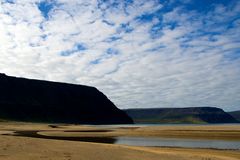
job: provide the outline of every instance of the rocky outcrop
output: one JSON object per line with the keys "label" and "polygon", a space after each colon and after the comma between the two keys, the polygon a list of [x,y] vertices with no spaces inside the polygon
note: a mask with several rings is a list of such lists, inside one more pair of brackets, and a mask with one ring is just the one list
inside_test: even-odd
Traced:
{"label": "rocky outcrop", "polygon": [[120,124],[133,123],[132,119],[123,111],[119,110],[105,95],[98,90],[96,88],[82,85],[75,85],[71,84],[36,80],[6,76],[5,74],[0,74],[0,119],[4,119],[22,121],[40,122],[63,123],[90,124]]}

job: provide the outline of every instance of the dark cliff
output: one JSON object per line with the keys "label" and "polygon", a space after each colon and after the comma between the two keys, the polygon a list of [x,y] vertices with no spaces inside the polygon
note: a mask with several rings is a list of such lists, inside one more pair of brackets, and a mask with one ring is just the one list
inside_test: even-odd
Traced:
{"label": "dark cliff", "polygon": [[40,122],[63,123],[92,124],[121,124],[132,123],[132,119],[123,111],[119,110],[106,96],[95,88],[81,85],[75,85],[71,84],[36,80],[6,76],[5,74],[0,74],[0,119],[4,119],[22,121]]}
{"label": "dark cliff", "polygon": [[223,109],[212,107],[191,107],[187,108],[159,108],[139,109],[128,109],[124,111],[133,119],[135,123],[237,123],[238,121],[230,115],[222,110]]}

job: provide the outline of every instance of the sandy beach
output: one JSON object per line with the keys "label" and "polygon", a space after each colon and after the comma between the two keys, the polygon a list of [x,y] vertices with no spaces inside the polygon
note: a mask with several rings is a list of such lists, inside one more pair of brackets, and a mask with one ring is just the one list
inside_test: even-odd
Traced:
{"label": "sandy beach", "polygon": [[0,160],[26,160],[31,159],[36,160],[40,159],[53,160],[104,160],[108,159],[117,160],[131,160],[135,159],[144,160],[188,160],[192,159],[197,160],[236,160],[240,159],[240,150],[199,149],[188,148],[150,147],[128,146],[127,145],[109,144],[86,142],[63,140],[37,138],[24,136],[14,136],[14,132],[23,131],[37,131],[38,135],[54,137],[101,137],[124,136],[131,136],[135,137],[139,136],[148,137],[162,137],[189,138],[201,139],[240,140],[240,125],[226,125],[196,126],[153,126],[149,127],[139,126],[128,126],[124,127],[118,126],[102,126],[98,127],[96,126],[74,125],[53,125],[43,124],[21,123],[12,123],[2,122],[0,125]]}

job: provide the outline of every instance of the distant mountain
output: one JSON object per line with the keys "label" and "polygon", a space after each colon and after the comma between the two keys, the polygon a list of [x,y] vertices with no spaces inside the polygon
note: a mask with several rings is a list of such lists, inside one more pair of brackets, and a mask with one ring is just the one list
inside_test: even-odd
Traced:
{"label": "distant mountain", "polygon": [[228,114],[230,114],[232,116],[240,122],[240,111],[231,111],[233,112],[228,112]]}
{"label": "distant mountain", "polygon": [[136,123],[188,123],[194,123],[198,124],[205,123],[237,123],[238,121],[232,117],[232,116],[225,112],[221,109],[213,107],[191,107],[187,108],[159,108],[139,109],[128,109],[124,110],[134,121]]}
{"label": "distant mountain", "polygon": [[14,120],[21,121],[40,122],[63,123],[92,124],[122,124],[133,123],[132,119],[123,111],[119,110],[106,96],[95,88],[87,86],[62,83],[28,79],[22,78],[11,77],[4,74],[0,74],[0,119]]}

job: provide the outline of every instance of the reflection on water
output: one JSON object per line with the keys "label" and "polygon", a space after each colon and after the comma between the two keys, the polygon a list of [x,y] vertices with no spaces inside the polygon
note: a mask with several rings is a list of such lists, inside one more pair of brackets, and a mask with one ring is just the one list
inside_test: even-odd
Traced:
{"label": "reflection on water", "polygon": [[114,143],[117,144],[123,144],[137,146],[152,146],[171,147],[180,147],[199,148],[208,148],[227,149],[240,149],[240,141],[234,141],[214,140],[202,140],[192,139],[164,138],[155,138],[135,137],[118,137]]}

